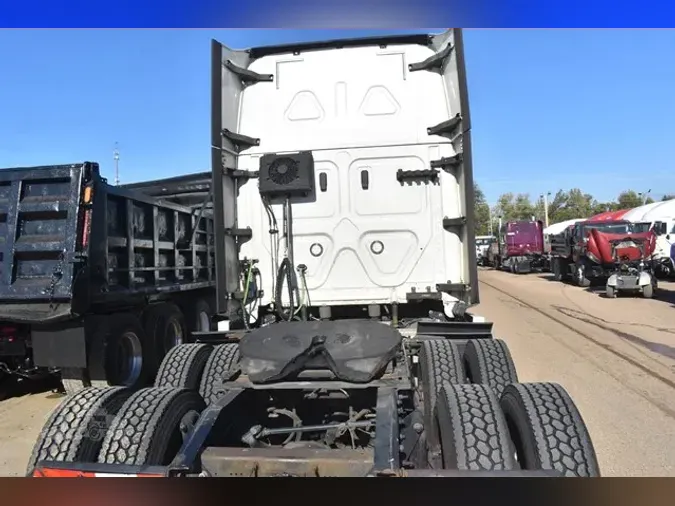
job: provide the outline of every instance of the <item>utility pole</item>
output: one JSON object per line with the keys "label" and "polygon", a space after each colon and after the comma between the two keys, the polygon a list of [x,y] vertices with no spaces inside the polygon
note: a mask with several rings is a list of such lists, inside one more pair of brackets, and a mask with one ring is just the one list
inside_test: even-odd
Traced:
{"label": "utility pole", "polygon": [[546,229],[549,225],[548,203],[548,198],[551,194],[551,192],[547,192],[540,195],[543,200],[544,206],[545,223],[545,227]]}
{"label": "utility pole", "polygon": [[490,205],[488,203],[489,219],[489,235],[492,236],[493,236],[493,222],[492,209]]}
{"label": "utility pole", "polygon": [[639,195],[644,198],[642,198],[642,205],[646,205],[648,197],[651,192],[651,189],[648,189],[648,191],[644,193],[640,193]]}
{"label": "utility pole", "polygon": [[115,142],[115,146],[113,154],[113,156],[115,167],[115,186],[119,186],[120,182],[119,173],[119,155],[118,142]]}

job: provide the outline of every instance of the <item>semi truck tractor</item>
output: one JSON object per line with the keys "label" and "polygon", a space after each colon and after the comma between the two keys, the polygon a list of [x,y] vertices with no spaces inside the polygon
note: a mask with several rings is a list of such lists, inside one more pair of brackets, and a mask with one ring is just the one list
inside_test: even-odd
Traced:
{"label": "semi truck tractor", "polygon": [[607,237],[600,234],[610,234],[612,240],[618,236],[630,238],[635,232],[635,225],[625,220],[598,219],[594,218],[578,222],[571,225],[561,233],[551,237],[551,269],[555,280],[560,281],[572,280],[578,286],[589,287],[594,279],[606,283],[609,277],[616,271],[616,260],[611,252]]}
{"label": "semi truck tractor", "polygon": [[547,264],[547,255],[545,249],[543,230],[543,223],[538,220],[529,221],[525,220],[515,220],[504,223],[501,227],[498,241],[492,244],[488,252],[489,263],[495,268],[509,271],[518,274],[531,272],[544,269]]}
{"label": "semi truck tractor", "polygon": [[[29,476],[353,476],[370,477],[443,476],[598,476],[599,470],[591,439],[578,409],[563,387],[554,383],[520,383],[506,341],[494,338],[491,324],[469,310],[479,299],[475,244],[471,131],[462,31],[456,28],[442,33],[339,40],[234,50],[212,41],[212,151],[216,302],[219,330],[193,333],[196,342],[174,346],[164,358],[152,388],[92,387],[67,397],[46,422],[28,465]],[[95,418],[101,422],[95,435],[85,430]],[[78,413],[72,424],[61,423]]]}
{"label": "semi truck tractor", "polygon": [[671,199],[664,201],[656,202],[639,207],[631,210],[624,215],[624,219],[632,222],[637,226],[641,226],[646,230],[652,230],[656,235],[656,245],[652,257],[652,262],[655,275],[666,278],[671,277],[675,274],[675,265],[670,257],[671,244],[675,243],[675,199]]}

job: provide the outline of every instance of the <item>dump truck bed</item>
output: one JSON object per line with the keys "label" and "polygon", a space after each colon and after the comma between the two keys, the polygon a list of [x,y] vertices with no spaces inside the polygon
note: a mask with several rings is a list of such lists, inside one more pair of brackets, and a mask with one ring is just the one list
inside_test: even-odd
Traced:
{"label": "dump truck bed", "polygon": [[109,185],[101,176],[97,163],[86,163],[0,170],[0,319],[8,321],[47,322],[85,313],[92,307],[110,302],[120,303],[131,296],[149,296],[166,291],[176,291],[214,286],[213,264],[212,219],[205,214],[197,226],[197,213],[191,208],[156,199],[140,192]]}

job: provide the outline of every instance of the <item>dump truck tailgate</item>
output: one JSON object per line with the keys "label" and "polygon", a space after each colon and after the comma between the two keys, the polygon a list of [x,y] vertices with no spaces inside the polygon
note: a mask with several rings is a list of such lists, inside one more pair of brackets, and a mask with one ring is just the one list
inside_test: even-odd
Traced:
{"label": "dump truck tailgate", "polygon": [[79,227],[80,197],[84,167],[80,165],[47,167],[36,169],[10,169],[0,171],[0,301],[69,300],[72,296],[72,284],[75,258],[77,254]]}

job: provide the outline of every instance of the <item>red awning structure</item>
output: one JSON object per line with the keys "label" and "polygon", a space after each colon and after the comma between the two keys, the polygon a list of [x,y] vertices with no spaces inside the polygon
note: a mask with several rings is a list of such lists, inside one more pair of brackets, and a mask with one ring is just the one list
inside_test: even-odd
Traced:
{"label": "red awning structure", "polygon": [[622,220],[624,216],[631,209],[624,209],[626,210],[612,211],[606,212],[598,214],[587,219],[586,221],[592,222],[603,221],[618,221]]}

